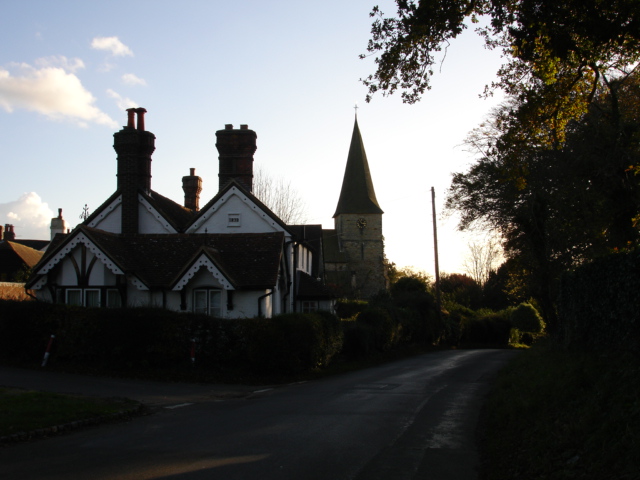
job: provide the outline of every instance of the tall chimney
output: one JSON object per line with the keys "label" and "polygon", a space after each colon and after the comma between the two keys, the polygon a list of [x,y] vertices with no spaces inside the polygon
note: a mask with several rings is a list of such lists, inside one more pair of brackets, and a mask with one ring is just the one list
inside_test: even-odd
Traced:
{"label": "tall chimney", "polygon": [[227,123],[224,130],[220,130],[216,132],[217,141],[216,146],[219,153],[219,190],[226,186],[231,180],[235,180],[245,187],[248,191],[252,192],[253,172],[253,156],[257,148],[256,143],[257,135],[253,130],[249,130],[247,125],[241,125],[239,129],[233,129],[233,125]]}
{"label": "tall chimney", "polygon": [[50,232],[50,237],[52,241],[56,234],[67,234],[67,225],[66,221],[62,218],[62,210],[60,207],[58,210],[58,216],[51,219]]}
{"label": "tall chimney", "polygon": [[5,227],[4,240],[8,241],[12,241],[15,240],[15,236],[14,227],[12,224],[5,224]]}
{"label": "tall chimney", "polygon": [[[114,134],[114,148],[117,154],[117,188],[122,194],[122,218],[121,233],[126,234],[133,234],[138,233],[138,192],[142,191],[148,194],[151,189],[151,156],[155,148],[155,135],[144,129],[144,115],[147,111],[143,108],[129,108],[127,112],[127,125]],[[137,129],[134,123],[134,115],[137,115]]]}
{"label": "tall chimney", "polygon": [[0,226],[0,240],[1,242],[4,238],[4,228],[1,224]]}
{"label": "tall chimney", "polygon": [[201,177],[195,175],[195,168],[190,168],[190,175],[182,177],[183,187],[182,187],[185,195],[184,200],[184,207],[190,209],[197,211],[199,210],[199,200],[202,189],[202,181]]}

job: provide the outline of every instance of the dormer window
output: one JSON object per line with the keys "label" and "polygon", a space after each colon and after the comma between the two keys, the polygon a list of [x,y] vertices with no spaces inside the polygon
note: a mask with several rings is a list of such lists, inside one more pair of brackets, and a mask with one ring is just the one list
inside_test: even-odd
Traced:
{"label": "dormer window", "polygon": [[239,213],[231,213],[229,214],[228,215],[228,227],[240,227],[241,225],[241,217]]}

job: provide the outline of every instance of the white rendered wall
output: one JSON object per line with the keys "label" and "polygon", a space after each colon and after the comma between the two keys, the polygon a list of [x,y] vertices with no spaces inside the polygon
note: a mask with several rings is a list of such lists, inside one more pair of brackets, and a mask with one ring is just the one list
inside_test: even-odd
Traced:
{"label": "white rendered wall", "polygon": [[109,232],[119,234],[121,233],[121,197],[119,197],[101,211],[99,215],[91,222],[87,225],[99,229]]}
{"label": "white rendered wall", "polygon": [[[283,227],[253,202],[246,195],[242,195],[235,187],[230,190],[205,212],[201,213],[202,216],[193,226],[188,229],[188,233],[204,233],[205,229],[209,233],[265,233],[279,231],[283,231]],[[229,214],[240,214],[240,219],[239,225],[229,226]]]}

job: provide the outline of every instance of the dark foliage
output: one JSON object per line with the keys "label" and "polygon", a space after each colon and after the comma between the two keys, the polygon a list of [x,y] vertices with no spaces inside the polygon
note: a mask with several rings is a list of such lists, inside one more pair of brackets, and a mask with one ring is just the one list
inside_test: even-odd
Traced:
{"label": "dark foliage", "polygon": [[559,336],[568,346],[599,350],[626,350],[638,353],[640,349],[640,249],[627,253],[620,253],[600,258],[563,275],[561,282],[561,292],[558,304],[560,323]]}

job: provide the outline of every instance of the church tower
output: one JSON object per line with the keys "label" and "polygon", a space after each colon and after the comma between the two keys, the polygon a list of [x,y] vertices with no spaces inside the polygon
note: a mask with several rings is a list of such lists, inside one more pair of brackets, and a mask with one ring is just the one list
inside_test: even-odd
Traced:
{"label": "church tower", "polygon": [[337,207],[333,217],[340,250],[344,254],[350,276],[350,284],[347,289],[357,298],[367,298],[387,288],[387,283],[384,264],[384,247],[382,229],[382,211],[376,198],[365,150],[356,117],[341,191]]}

